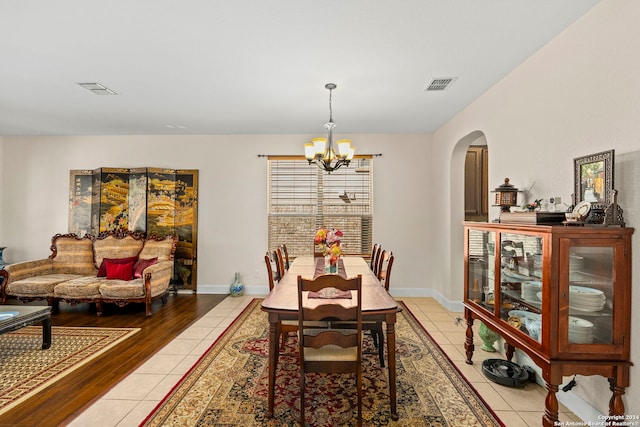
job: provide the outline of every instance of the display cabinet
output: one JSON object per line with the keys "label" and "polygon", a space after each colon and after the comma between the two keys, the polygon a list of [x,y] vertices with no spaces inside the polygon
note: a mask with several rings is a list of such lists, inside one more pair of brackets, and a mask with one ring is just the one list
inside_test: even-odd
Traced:
{"label": "display cabinet", "polygon": [[464,304],[467,327],[465,344],[466,362],[471,364],[474,350],[472,325],[477,318],[503,337],[506,343],[506,356],[510,361],[516,348],[522,350],[541,368],[547,391],[543,426],[553,426],[558,419],[558,405],[556,393],[565,375],[600,375],[608,378],[612,395],[609,402],[610,415],[624,415],[623,395],[629,382],[631,302],[631,244],[632,228],[525,225],[465,222]]}

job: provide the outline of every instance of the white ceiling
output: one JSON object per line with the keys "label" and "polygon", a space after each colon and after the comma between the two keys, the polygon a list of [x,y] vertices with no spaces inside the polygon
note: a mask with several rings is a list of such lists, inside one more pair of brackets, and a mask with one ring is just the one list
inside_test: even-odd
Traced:
{"label": "white ceiling", "polygon": [[[434,131],[590,9],[598,0],[141,0],[0,0],[0,135],[219,134],[322,134],[328,117],[328,91],[323,87],[328,81],[338,84],[333,94],[333,114],[337,133],[421,133]],[[436,77],[458,77],[446,92],[424,92],[429,82]],[[116,92],[118,96],[97,96],[76,84],[83,82],[100,82]]]}

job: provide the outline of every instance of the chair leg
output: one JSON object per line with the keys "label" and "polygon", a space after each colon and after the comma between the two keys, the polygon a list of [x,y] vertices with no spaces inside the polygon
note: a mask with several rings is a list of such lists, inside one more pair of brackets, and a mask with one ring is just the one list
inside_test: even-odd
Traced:
{"label": "chair leg", "polygon": [[360,369],[357,373],[357,386],[356,384],[357,392],[357,425],[358,427],[362,427],[362,397],[363,392],[362,385],[362,373]]}
{"label": "chair leg", "polygon": [[377,331],[372,330],[371,333],[372,338],[374,346],[375,346],[377,349],[379,345],[378,342],[378,336],[376,332]]}
{"label": "chair leg", "polygon": [[377,336],[378,346],[378,354],[381,367],[383,368],[385,367],[384,354],[384,334],[382,326],[382,324],[377,322],[376,329],[373,334]]}
{"label": "chair leg", "polygon": [[280,335],[280,351],[283,351],[285,346],[286,341],[288,337],[288,332],[281,332]]}
{"label": "chair leg", "polygon": [[304,391],[305,389],[305,385],[304,372],[301,372],[300,385],[300,426],[303,427],[305,426],[305,395]]}

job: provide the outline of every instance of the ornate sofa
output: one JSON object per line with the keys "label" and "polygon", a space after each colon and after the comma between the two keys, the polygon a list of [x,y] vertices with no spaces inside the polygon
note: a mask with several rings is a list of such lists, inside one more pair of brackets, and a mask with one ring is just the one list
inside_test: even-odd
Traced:
{"label": "ornate sofa", "polygon": [[3,278],[1,286],[1,300],[4,305],[9,295],[24,302],[36,300],[44,300],[56,310],[60,300],[72,305],[80,303],[95,303],[98,317],[102,315],[102,307],[104,303],[116,304],[121,307],[127,304],[136,302],[146,304],[146,316],[151,316],[151,301],[160,298],[165,302],[173,272],[174,256],[178,239],[175,234],[161,238],[153,236],[145,237],[144,233],[121,231],[102,233],[97,236],[86,235],[82,237],[72,234],[58,234],[52,237],[51,254],[47,259],[22,262],[10,265],[0,272]]}

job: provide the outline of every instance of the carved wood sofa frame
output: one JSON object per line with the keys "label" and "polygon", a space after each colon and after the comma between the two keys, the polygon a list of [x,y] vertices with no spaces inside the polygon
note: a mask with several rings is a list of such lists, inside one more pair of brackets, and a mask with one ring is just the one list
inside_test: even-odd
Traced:
{"label": "carved wood sofa frame", "polygon": [[[60,300],[74,306],[80,303],[90,303],[95,304],[98,317],[103,313],[103,303],[115,304],[121,307],[131,303],[144,303],[147,317],[152,315],[151,305],[154,300],[159,299],[166,303],[170,281],[173,276],[173,263],[178,237],[174,235],[160,237],[153,235],[145,237],[144,233],[121,230],[110,232],[105,232],[95,236],[87,235],[80,237],[74,234],[57,234],[52,237],[51,254],[47,259],[27,261],[9,265],[4,270],[0,270],[0,275],[3,279],[0,288],[1,301],[4,305],[9,295],[23,302],[44,300],[57,311]],[[128,281],[108,279],[104,277],[96,277],[103,258],[125,258],[134,256],[143,259],[158,258],[158,262],[145,268],[141,278]]]}

